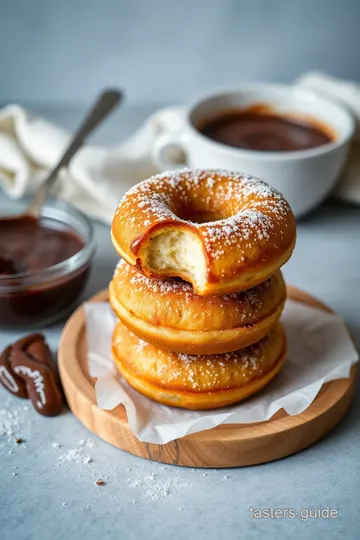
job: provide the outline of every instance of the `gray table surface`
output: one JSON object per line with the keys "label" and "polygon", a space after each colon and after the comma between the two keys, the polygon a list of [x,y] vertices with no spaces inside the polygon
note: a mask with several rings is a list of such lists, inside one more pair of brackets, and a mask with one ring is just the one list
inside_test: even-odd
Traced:
{"label": "gray table surface", "polygon": [[[142,538],[205,539],[271,538],[290,538],[345,539],[356,538],[360,529],[359,505],[360,483],[359,467],[360,449],[360,401],[358,396],[346,417],[336,429],[322,441],[301,453],[280,461],[254,467],[224,470],[197,470],[166,466],[129,455],[103,442],[86,430],[68,410],[58,417],[51,419],[40,417],[21,400],[11,397],[0,388],[0,494],[0,539],[49,539],[76,538],[137,539]],[[284,270],[287,281],[305,289],[316,295],[344,316],[351,328],[358,348],[360,344],[360,209],[338,203],[327,203],[298,224],[298,241],[294,255]],[[117,258],[111,245],[107,227],[95,224],[97,253],[91,277],[84,295],[85,299],[108,284]],[[129,134],[157,105],[153,104],[142,107],[124,107],[97,134],[98,141],[113,142]],[[250,517],[250,508],[293,508],[297,510],[331,507],[338,511],[338,519],[254,519]],[[38,112],[70,128],[74,127],[81,116],[83,108],[42,107]],[[46,336],[55,351],[59,340],[62,324],[45,329]],[[0,331],[0,349],[19,334]],[[107,483],[100,488],[94,484],[99,477]],[[15,444],[16,435],[24,438],[24,444]]]}

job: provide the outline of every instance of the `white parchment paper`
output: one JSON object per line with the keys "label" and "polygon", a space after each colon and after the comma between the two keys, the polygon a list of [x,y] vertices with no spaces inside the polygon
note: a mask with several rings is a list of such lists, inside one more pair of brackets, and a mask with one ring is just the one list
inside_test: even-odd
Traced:
{"label": "white parchment paper", "polygon": [[311,404],[324,382],[349,376],[351,367],[359,358],[341,317],[288,300],[282,316],[288,339],[288,358],[281,372],[262,392],[242,403],[222,409],[207,411],[189,411],[161,405],[143,396],[129,386],[117,373],[111,357],[111,336],[117,320],[108,303],[86,303],[85,307],[88,347],[88,359],[90,374],[97,379],[95,390],[99,408],[110,410],[122,403],[126,409],[129,425],[135,436],[141,441],[162,444],[189,434],[212,428],[220,424],[233,423],[249,423],[263,421],[272,417],[279,409],[284,408],[288,414],[293,415],[301,413]]}

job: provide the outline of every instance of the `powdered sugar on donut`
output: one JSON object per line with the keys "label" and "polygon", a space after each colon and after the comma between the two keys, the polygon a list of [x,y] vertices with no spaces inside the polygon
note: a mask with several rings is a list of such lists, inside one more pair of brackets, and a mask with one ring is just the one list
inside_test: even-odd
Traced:
{"label": "powdered sugar on donut", "polygon": [[[278,331],[274,330],[259,342],[241,350],[222,354],[210,355],[205,356],[161,351],[135,336],[132,337],[136,351],[148,358],[156,357],[156,371],[165,386],[170,383],[182,383],[186,382],[186,386],[193,391],[212,391],[220,386],[224,389],[231,388],[234,384],[234,368],[236,368],[237,387],[242,379],[245,386],[250,381],[264,374],[276,359],[276,354],[269,354],[269,340],[274,343]],[[121,337],[117,343],[121,347]]]}
{"label": "powdered sugar on donut", "polygon": [[[138,292],[145,295],[151,293],[162,296],[164,302],[166,295],[176,293],[178,301],[192,302],[197,296],[191,284],[185,281],[175,278],[154,279],[143,275],[135,270],[122,259],[117,264],[114,274],[114,279],[119,274],[127,274],[131,286]],[[278,280],[278,276],[272,276],[259,285],[251,289],[221,296],[211,296],[207,299],[209,305],[215,303],[221,309],[226,309],[226,304],[232,303],[236,310],[242,313],[244,321],[248,319],[251,313],[255,311],[260,311],[263,307],[267,296],[270,290],[275,287]]]}
{"label": "powdered sugar on donut", "polygon": [[[244,174],[218,170],[184,170],[162,173],[148,179],[133,187],[124,197],[120,203],[117,214],[121,211],[125,221],[137,228],[151,227],[155,223],[172,221],[189,224],[200,232],[207,252],[214,258],[218,258],[241,241],[247,241],[249,247],[257,243],[265,243],[271,239],[275,223],[283,225],[284,230],[287,226],[286,219],[289,214],[289,205],[276,190],[260,180]],[[191,190],[195,185],[202,188],[197,195],[197,206],[201,204],[210,210],[215,199],[220,200],[237,209],[234,215],[214,221],[198,223],[184,219],[177,214],[174,202],[175,197],[184,207],[192,207]]]}
{"label": "powdered sugar on donut", "polygon": [[291,254],[295,243],[296,233],[295,221],[288,203],[276,190],[260,180],[244,174],[218,170],[185,170],[168,172],[154,176],[133,187],[123,198],[114,217],[112,232],[114,245],[120,255],[124,256],[129,263],[135,265],[148,275],[178,275],[192,282],[199,294],[206,294],[211,291],[218,295],[222,291],[239,289],[254,286],[284,264]]}
{"label": "powdered sugar on donut", "polygon": [[115,278],[118,272],[126,272],[131,274],[130,281],[131,285],[139,291],[146,292],[150,291],[159,294],[164,295],[175,292],[178,294],[195,295],[192,285],[188,282],[176,279],[155,279],[147,277],[140,273],[131,269],[131,268],[122,258],[118,263],[115,270],[114,276]]}

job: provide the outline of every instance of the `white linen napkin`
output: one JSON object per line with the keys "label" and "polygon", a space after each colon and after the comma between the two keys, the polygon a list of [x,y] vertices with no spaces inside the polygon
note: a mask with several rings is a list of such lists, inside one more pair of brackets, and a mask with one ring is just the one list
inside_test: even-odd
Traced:
{"label": "white linen napkin", "polygon": [[[121,144],[111,147],[86,146],[80,150],[71,163],[68,169],[63,171],[55,187],[56,194],[61,198],[70,202],[91,216],[109,224],[120,198],[132,185],[157,172],[151,157],[153,147],[159,135],[181,131],[184,114],[183,108],[175,107],[162,109],[150,116],[134,135]],[[0,184],[8,195],[13,198],[18,198],[34,190],[60,157],[71,136],[67,131],[43,119],[36,117],[17,105],[11,105],[0,110]],[[338,80],[320,73],[308,73],[296,80],[296,84],[309,88],[341,101],[351,109],[358,122],[358,129],[345,172],[336,189],[335,194],[345,200],[360,204],[360,85],[351,82]]]}
{"label": "white linen napkin", "polygon": [[[84,146],[72,160],[68,169],[63,171],[55,187],[56,195],[73,204],[89,215],[106,223],[110,223],[115,209],[121,197],[132,185],[157,172],[151,158],[152,148],[158,136],[165,132],[170,133],[180,131],[183,118],[183,109],[179,107],[162,109],[150,116],[135,134],[123,143],[115,147]],[[0,184],[11,198],[19,198],[34,190],[60,158],[70,139],[70,133],[48,121],[33,115],[17,105],[11,105],[0,110]]]}
{"label": "white linen napkin", "polygon": [[339,181],[335,187],[334,195],[345,201],[360,205],[360,84],[346,80],[341,80],[319,72],[314,71],[303,75],[295,81],[295,84],[314,91],[339,102],[347,107],[353,113],[356,123],[356,129],[354,138],[349,153],[346,165]]}

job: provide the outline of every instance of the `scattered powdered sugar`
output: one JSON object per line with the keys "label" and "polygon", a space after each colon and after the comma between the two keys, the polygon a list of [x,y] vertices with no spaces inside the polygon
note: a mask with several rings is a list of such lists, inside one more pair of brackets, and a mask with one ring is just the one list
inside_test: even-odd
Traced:
{"label": "scattered powdered sugar", "polygon": [[125,482],[125,485],[136,492],[143,499],[151,501],[160,501],[167,502],[180,494],[186,489],[195,489],[194,485],[191,481],[187,481],[180,476],[173,476],[171,475],[165,478],[160,474],[150,473],[152,474],[141,475],[137,474]]}
{"label": "scattered powdered sugar", "polygon": [[[66,450],[64,453],[58,454],[58,466],[62,466],[67,464],[72,465],[78,466],[89,465],[93,460],[92,456],[89,450],[95,448],[95,441],[91,439],[83,440],[82,439],[78,442],[77,446]],[[63,445],[57,442],[56,442],[52,444],[53,449],[59,450]]]}
{"label": "scattered powdered sugar", "polygon": [[[170,467],[137,460],[136,467],[126,468],[128,458],[118,450],[120,457],[111,463],[94,457],[100,453],[92,450],[98,446],[93,438],[71,441],[72,446],[68,447],[70,434],[59,431],[56,440],[49,440],[43,432],[49,420],[38,415],[27,404],[17,403],[12,396],[1,395],[2,405],[0,412],[0,438],[1,458],[9,453],[10,467],[6,466],[2,472],[4,477],[10,475],[14,482],[19,482],[19,477],[29,474],[28,466],[23,463],[23,454],[17,456],[17,452],[23,452],[26,448],[26,444],[15,444],[16,438],[36,443],[30,454],[34,471],[41,470],[41,475],[35,476],[31,481],[49,481],[58,487],[59,493],[55,500],[64,513],[76,503],[82,512],[90,511],[101,502],[107,501],[113,505],[117,505],[118,510],[126,510],[126,505],[136,504],[140,501],[162,504],[178,499],[182,501],[187,494],[197,491],[193,481],[194,474],[190,480],[188,474],[179,475],[177,470]],[[31,429],[33,425],[37,435],[31,439]],[[80,498],[72,493],[78,489],[82,494]],[[38,437],[39,427],[44,439]],[[13,459],[19,459],[14,466]],[[49,465],[55,460],[55,467]],[[88,489],[83,490],[84,482]],[[67,488],[62,487],[65,480]]]}
{"label": "scattered powdered sugar", "polygon": [[82,440],[78,441],[78,445],[81,447],[83,447],[91,449],[95,447],[95,443],[94,440],[90,439],[84,440],[80,439]]}
{"label": "scattered powdered sugar", "polygon": [[59,461],[62,462],[71,462],[76,463],[80,465],[88,464],[91,463],[92,459],[90,455],[84,455],[83,451],[77,448],[73,448],[68,450],[65,454],[63,454],[59,457]]}
{"label": "scattered powdered sugar", "polygon": [[31,412],[30,408],[27,404],[15,405],[8,399],[3,401],[3,406],[0,410],[0,435],[7,437],[8,441],[14,441],[16,437],[20,436],[27,440],[28,439],[31,427],[30,412]]}

